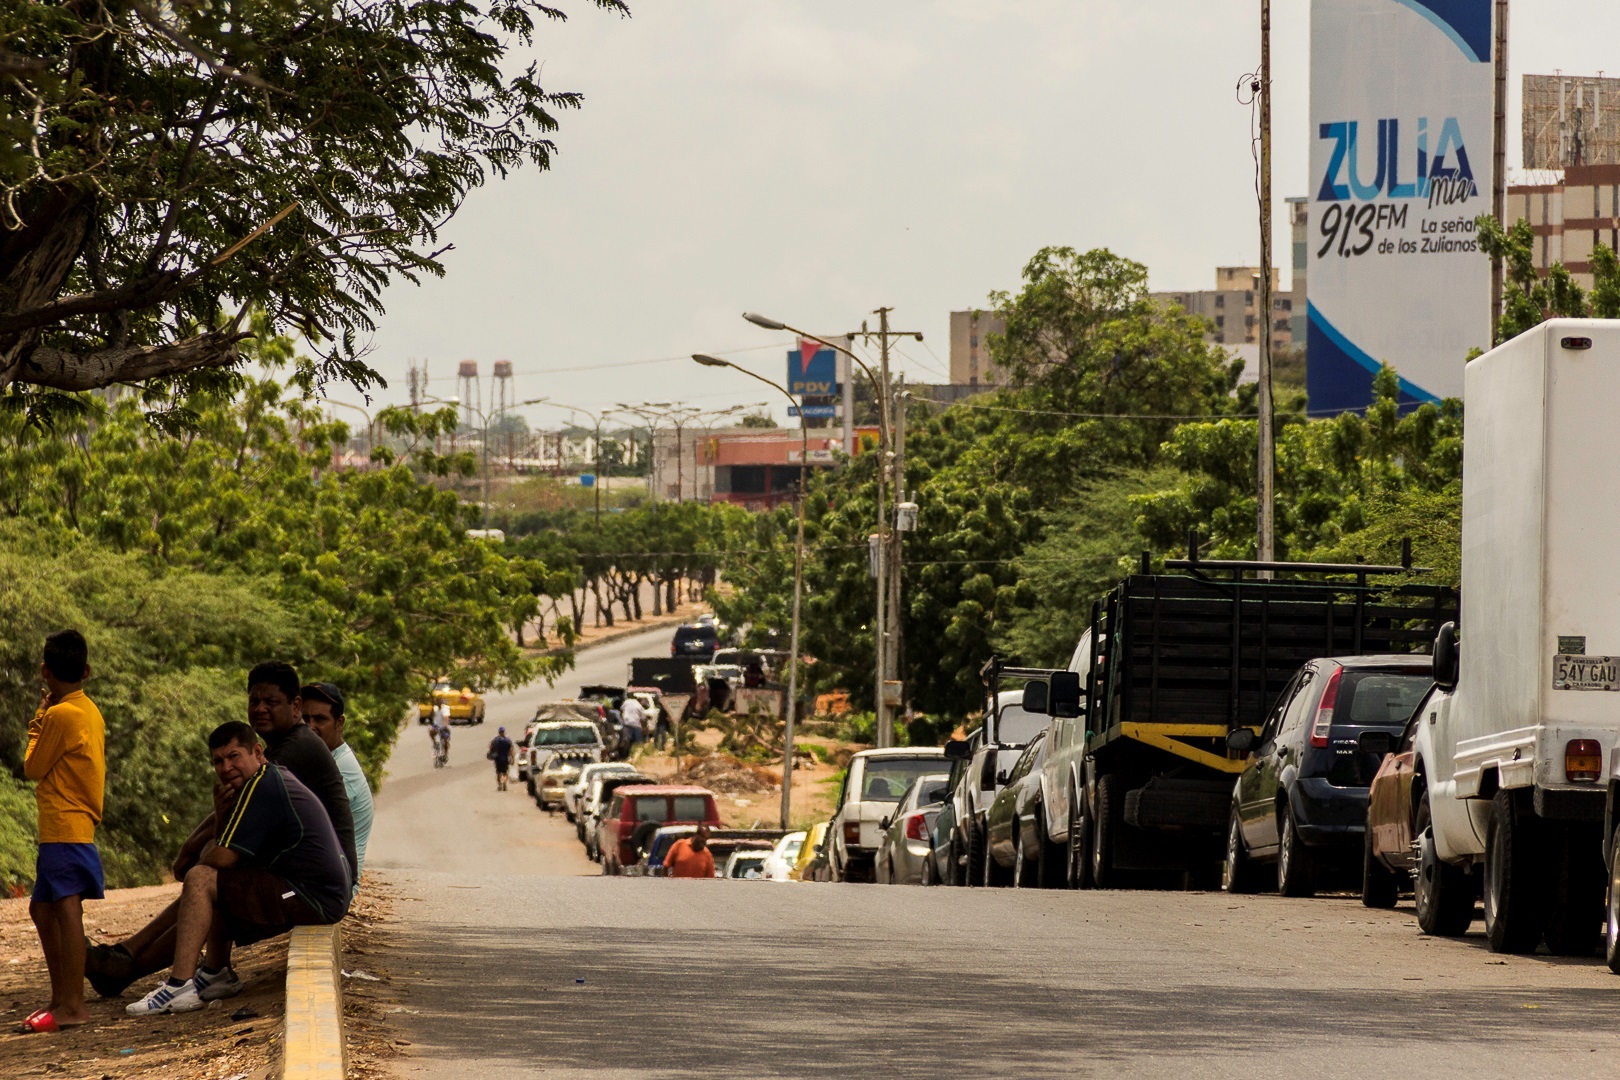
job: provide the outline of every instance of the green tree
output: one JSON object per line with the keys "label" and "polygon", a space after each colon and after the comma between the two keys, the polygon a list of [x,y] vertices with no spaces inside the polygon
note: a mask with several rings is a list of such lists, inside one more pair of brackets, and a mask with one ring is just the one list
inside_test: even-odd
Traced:
{"label": "green tree", "polygon": [[[535,40],[539,21],[563,18],[561,10],[530,0],[260,0],[240,4],[25,3],[8,5],[0,21],[0,134],[0,225],[0,388],[30,399],[37,388],[74,391],[228,367],[236,363],[246,311],[262,307],[277,331],[295,331],[323,351],[300,366],[309,377],[342,377],[363,388],[378,381],[359,349],[390,280],[443,274],[439,231],[472,189],[525,164],[548,167],[559,111],[580,106],[580,95],[543,90],[537,65],[513,63]],[[597,7],[624,12],[621,0],[590,0]]]}

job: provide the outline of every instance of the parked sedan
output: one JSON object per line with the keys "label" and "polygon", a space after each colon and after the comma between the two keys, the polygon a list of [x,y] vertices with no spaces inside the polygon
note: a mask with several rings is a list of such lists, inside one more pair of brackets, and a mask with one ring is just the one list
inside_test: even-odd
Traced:
{"label": "parked sedan", "polygon": [[564,791],[563,805],[568,821],[578,823],[583,804],[592,780],[610,775],[634,775],[637,771],[634,766],[625,762],[596,762],[586,764]]}
{"label": "parked sedan", "polygon": [[920,775],[908,786],[893,814],[881,822],[885,830],[875,858],[875,881],[881,884],[917,884],[921,882],[925,867],[931,858],[932,851],[930,839],[934,823],[949,792],[950,773],[937,772]]}
{"label": "parked sedan", "polygon": [[808,836],[805,831],[787,833],[778,840],[764,866],[764,875],[768,880],[779,881],[788,881],[793,880],[792,874],[800,851]]}
{"label": "parked sedan", "polygon": [[1397,738],[1432,683],[1430,658],[1425,655],[1379,655],[1317,659],[1304,665],[1278,697],[1258,734],[1244,727],[1230,733],[1228,746],[1250,756],[1235,785],[1223,885],[1230,892],[1254,891],[1263,863],[1275,863],[1279,891],[1288,896],[1312,896],[1319,880],[1338,871],[1347,877],[1362,858],[1370,782],[1381,764],[1381,755],[1363,747],[1362,736],[1371,732]]}
{"label": "parked sedan", "polygon": [[1010,772],[997,776],[1002,786],[987,813],[983,880],[987,886],[1060,884],[1036,881],[1044,862],[1039,848],[1033,845],[1039,836],[1035,819],[1039,804],[1041,771],[1049,749],[1048,733],[1040,732],[1028,743]]}
{"label": "parked sedan", "polygon": [[764,879],[764,864],[771,852],[767,850],[753,849],[739,849],[732,852],[721,869],[717,872],[717,876],[728,879]]}

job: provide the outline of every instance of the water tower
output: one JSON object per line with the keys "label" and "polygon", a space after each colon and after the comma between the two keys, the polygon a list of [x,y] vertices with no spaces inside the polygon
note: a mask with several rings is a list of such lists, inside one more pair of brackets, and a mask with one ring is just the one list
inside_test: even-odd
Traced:
{"label": "water tower", "polygon": [[464,428],[470,430],[474,428],[476,415],[475,410],[480,402],[479,376],[477,360],[461,360],[458,369],[458,393],[462,406]]}

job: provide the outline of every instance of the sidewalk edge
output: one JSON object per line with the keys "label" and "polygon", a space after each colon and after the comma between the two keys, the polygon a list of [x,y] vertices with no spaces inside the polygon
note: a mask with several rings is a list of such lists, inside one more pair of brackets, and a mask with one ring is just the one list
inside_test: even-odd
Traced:
{"label": "sidewalk edge", "polygon": [[339,926],[297,926],[291,931],[288,950],[285,1014],[281,1080],[341,1080],[347,1074],[342,1015]]}

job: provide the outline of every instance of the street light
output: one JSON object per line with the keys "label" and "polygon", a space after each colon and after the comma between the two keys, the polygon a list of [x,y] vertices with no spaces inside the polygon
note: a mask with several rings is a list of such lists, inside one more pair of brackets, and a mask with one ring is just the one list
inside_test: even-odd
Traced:
{"label": "street light", "polygon": [[374,454],[375,442],[375,423],[369,411],[362,407],[351,403],[330,399],[325,399],[325,403],[330,406],[337,406],[355,410],[365,417],[367,422],[367,455],[369,460]]}
{"label": "street light", "polygon": [[477,416],[481,426],[481,444],[483,487],[483,511],[482,528],[486,530],[490,528],[490,477],[488,448],[489,426],[489,416],[475,403],[464,402],[458,396],[447,399],[425,397],[420,400],[426,403],[435,403],[450,406],[457,409],[464,407]]}
{"label": "street light", "polygon": [[596,473],[593,484],[595,500],[595,525],[600,531],[601,497],[601,490],[603,478],[601,474],[602,454],[602,423],[609,410],[598,412],[580,407],[552,401],[548,398],[540,398],[522,404],[548,404],[554,407],[585,414],[593,419],[595,435],[595,467]]}
{"label": "street light", "polygon": [[[891,463],[892,431],[886,374],[881,382],[868,365],[850,349],[767,316],[746,312],[741,316],[751,324],[767,330],[791,332],[801,338],[811,340],[843,354],[860,367],[871,382],[878,405],[879,431],[878,462],[876,468],[877,495],[876,502],[878,536],[875,597],[875,709],[877,746],[887,747],[892,740],[892,729],[887,720],[887,708],[885,703],[886,653],[888,634],[888,553],[889,535],[886,505],[886,484]],[[853,415],[845,417],[845,424],[853,430]]]}
{"label": "street light", "polygon": [[[784,758],[782,774],[781,826],[784,830],[790,828],[791,788],[798,701],[797,697],[800,638],[800,622],[804,549],[804,529],[807,475],[809,466],[807,426],[801,409],[801,455],[795,555],[794,588],[790,642],[790,675],[784,737]],[[792,403],[797,404],[793,396],[785,387],[729,361],[706,354],[694,354],[692,359],[703,366],[732,368],[778,391]]]}

